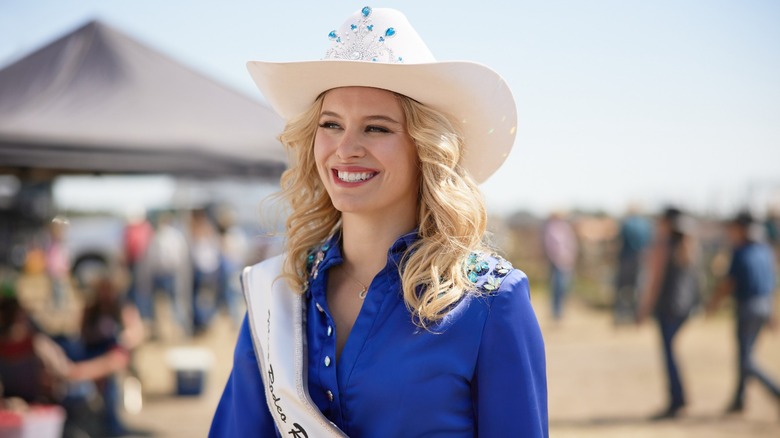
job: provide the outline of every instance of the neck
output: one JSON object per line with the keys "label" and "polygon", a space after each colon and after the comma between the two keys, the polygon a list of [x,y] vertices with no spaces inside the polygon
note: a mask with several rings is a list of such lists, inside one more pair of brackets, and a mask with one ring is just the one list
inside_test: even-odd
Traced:
{"label": "neck", "polygon": [[404,220],[398,217],[367,218],[362,216],[348,214],[344,214],[342,218],[342,253],[346,267],[358,280],[367,284],[387,264],[387,252],[393,244],[400,236],[413,230],[416,224],[413,216]]}

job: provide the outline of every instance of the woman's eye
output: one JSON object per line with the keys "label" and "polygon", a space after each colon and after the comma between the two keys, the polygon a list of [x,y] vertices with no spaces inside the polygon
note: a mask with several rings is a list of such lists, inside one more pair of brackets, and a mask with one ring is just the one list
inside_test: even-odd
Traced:
{"label": "woman's eye", "polygon": [[329,129],[337,129],[341,127],[337,124],[338,123],[333,122],[323,122],[318,125],[322,128]]}
{"label": "woman's eye", "polygon": [[381,126],[378,126],[372,125],[366,127],[366,132],[371,132],[386,133],[390,132],[390,130]]}

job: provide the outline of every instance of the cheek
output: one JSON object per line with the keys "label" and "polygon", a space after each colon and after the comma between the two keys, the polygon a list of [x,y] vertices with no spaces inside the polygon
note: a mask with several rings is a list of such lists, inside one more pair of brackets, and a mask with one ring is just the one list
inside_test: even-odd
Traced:
{"label": "cheek", "polygon": [[412,142],[407,148],[407,164],[409,167],[409,171],[411,175],[415,178],[415,180],[419,179],[420,170],[419,161],[419,157],[416,145]]}
{"label": "cheek", "polygon": [[315,163],[317,170],[321,177],[325,167],[325,162],[328,156],[327,147],[325,143],[320,139],[319,141],[317,136],[315,139],[312,151]]}
{"label": "cheek", "polygon": [[312,150],[313,155],[316,162],[318,163],[322,160],[323,152],[324,148],[323,143],[321,136],[316,135],[314,139]]}

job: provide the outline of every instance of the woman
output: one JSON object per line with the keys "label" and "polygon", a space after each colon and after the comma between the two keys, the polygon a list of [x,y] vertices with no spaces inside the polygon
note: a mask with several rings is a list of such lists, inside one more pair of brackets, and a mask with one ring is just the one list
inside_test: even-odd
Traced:
{"label": "woman", "polygon": [[22,307],[11,286],[4,286],[0,298],[0,403],[5,398],[17,397],[29,403],[62,404],[68,413],[63,436],[106,436],[106,431],[102,424],[96,424],[95,417],[96,410],[94,400],[89,403],[69,397],[65,397],[68,383],[93,381],[104,378],[125,369],[129,363],[129,357],[126,351],[111,349],[102,354],[76,361],[72,361],[60,345],[40,330],[26,310]]}
{"label": "woman", "polygon": [[[99,357],[114,351],[122,352],[128,355],[143,342],[144,334],[143,323],[136,307],[129,302],[124,303],[114,282],[107,275],[97,279],[92,286],[93,298],[86,304],[82,315],[80,355],[84,360]],[[140,431],[133,430],[127,427],[121,417],[121,398],[120,385],[122,381],[118,372],[95,380],[95,386],[102,396],[103,406],[101,413],[101,421],[104,433],[108,436],[120,436],[133,434],[146,435]]]}
{"label": "woman", "polygon": [[666,209],[658,224],[658,237],[655,245],[650,254],[650,279],[648,289],[643,295],[637,318],[638,323],[643,323],[652,308],[657,320],[661,335],[668,383],[669,399],[667,407],[653,418],[660,420],[677,416],[686,403],[683,386],[674,350],[674,340],[698,302],[699,290],[696,247],[692,234],[693,225],[690,218],[685,215],[677,208],[671,207]]}
{"label": "woman", "polygon": [[243,279],[248,315],[239,335],[232,371],[212,425],[210,436],[364,436],[368,437],[431,436],[548,436],[544,343],[530,303],[527,277],[483,246],[486,215],[476,183],[483,181],[502,163],[514,139],[516,112],[511,94],[501,77],[485,66],[464,62],[436,62],[406,18],[397,10],[364,8],[330,35],[333,45],[323,61],[277,64],[251,61],[248,67],[260,89],[288,123],[280,138],[293,156],[293,165],[282,177],[282,197],[290,206],[285,254],[244,270]]}
{"label": "woman", "polygon": [[578,248],[577,237],[574,229],[566,219],[562,212],[553,212],[544,224],[542,231],[543,250],[548,262],[549,270],[552,316],[557,322],[562,318],[564,302],[572,282],[577,258]]}

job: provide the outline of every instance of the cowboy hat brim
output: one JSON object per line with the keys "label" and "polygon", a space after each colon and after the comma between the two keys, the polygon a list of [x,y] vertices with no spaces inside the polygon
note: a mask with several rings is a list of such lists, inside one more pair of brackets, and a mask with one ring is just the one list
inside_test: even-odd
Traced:
{"label": "cowboy hat brim", "polygon": [[306,111],[322,92],[339,87],[358,86],[384,89],[404,95],[446,114],[458,125],[464,138],[465,150],[461,163],[476,182],[483,183],[504,162],[514,143],[517,121],[515,102],[507,84],[495,71],[479,63],[460,61],[447,61],[411,64],[393,64],[333,59],[329,60],[294,62],[273,62],[251,61],[246,65],[254,81],[271,106],[287,121]]}

